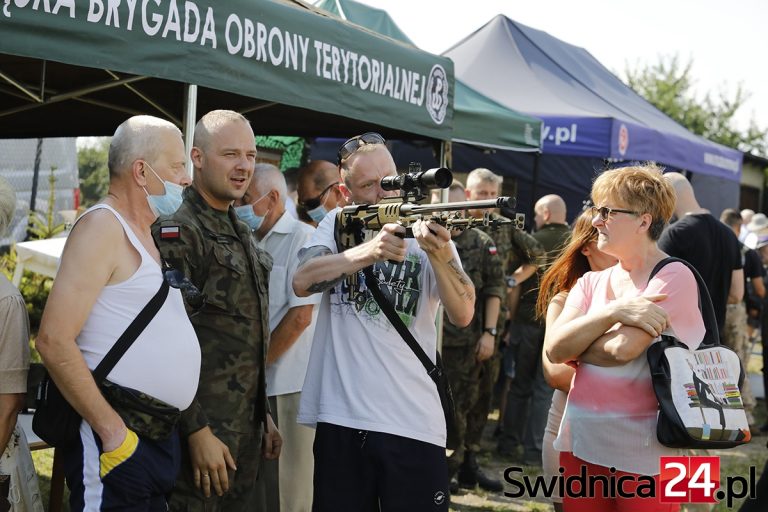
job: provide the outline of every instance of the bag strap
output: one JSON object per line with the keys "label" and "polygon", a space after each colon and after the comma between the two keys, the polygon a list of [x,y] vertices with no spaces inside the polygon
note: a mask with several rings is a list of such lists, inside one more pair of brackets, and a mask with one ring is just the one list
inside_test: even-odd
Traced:
{"label": "bag strap", "polygon": [[395,328],[405,342],[423,365],[427,373],[434,382],[438,385],[442,371],[438,366],[433,363],[420,345],[405,325],[390,302],[388,301],[379,287],[376,279],[373,274],[372,267],[369,266],[363,269],[366,285],[375,300],[390,322]]}
{"label": "bag strap", "polygon": [[720,345],[719,333],[713,306],[707,287],[703,279],[697,270],[688,262],[682,259],[674,257],[667,257],[657,263],[649,275],[648,282],[666,265],[673,262],[678,262],[683,264],[691,271],[695,278],[697,283],[699,294],[699,310],[701,311],[706,331],[700,346],[716,346]]}
{"label": "bag strap", "polygon": [[133,343],[144,330],[156,315],[164,303],[169,291],[169,285],[163,277],[161,285],[157,292],[139,313],[118,339],[93,372],[94,379],[98,385],[103,381]]}

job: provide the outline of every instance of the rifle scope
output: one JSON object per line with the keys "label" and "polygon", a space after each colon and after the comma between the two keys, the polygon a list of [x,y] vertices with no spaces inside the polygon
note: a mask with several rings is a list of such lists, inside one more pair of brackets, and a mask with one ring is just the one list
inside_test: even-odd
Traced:
{"label": "rifle scope", "polygon": [[434,168],[426,171],[410,172],[395,176],[387,176],[381,179],[380,184],[382,189],[388,191],[401,190],[408,191],[416,189],[424,190],[438,188],[445,188],[449,187],[452,181],[452,174],[450,170],[446,168]]}

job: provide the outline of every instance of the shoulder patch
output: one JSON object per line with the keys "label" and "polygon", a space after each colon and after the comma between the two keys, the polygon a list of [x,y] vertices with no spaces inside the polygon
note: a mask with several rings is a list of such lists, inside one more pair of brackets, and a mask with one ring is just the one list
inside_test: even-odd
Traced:
{"label": "shoulder patch", "polygon": [[489,254],[494,255],[498,254],[497,253],[497,247],[494,245],[492,245],[488,247],[488,250]]}
{"label": "shoulder patch", "polygon": [[160,231],[160,239],[176,239],[180,238],[180,226],[176,225],[170,226],[161,226]]}

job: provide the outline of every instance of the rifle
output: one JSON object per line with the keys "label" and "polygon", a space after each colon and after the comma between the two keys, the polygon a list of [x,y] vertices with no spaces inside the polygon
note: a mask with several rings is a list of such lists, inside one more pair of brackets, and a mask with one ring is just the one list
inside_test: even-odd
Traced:
{"label": "rifle", "polygon": [[380,185],[385,190],[402,190],[405,195],[384,199],[378,204],[351,205],[344,207],[337,213],[335,234],[337,246],[340,252],[365,242],[366,231],[373,237],[386,223],[396,223],[406,228],[405,238],[413,238],[412,225],[418,220],[430,220],[450,230],[455,229],[463,230],[477,226],[490,226],[493,230],[504,224],[512,224],[520,230],[524,226],[524,215],[516,212],[514,220],[504,219],[492,219],[487,210],[481,219],[462,215],[463,211],[476,209],[515,208],[516,200],[512,197],[502,197],[486,200],[425,204],[420,204],[426,197],[426,192],[431,188],[448,188],[452,181],[452,172],[445,168],[436,168],[421,172],[419,164],[411,163],[408,173],[382,178]]}

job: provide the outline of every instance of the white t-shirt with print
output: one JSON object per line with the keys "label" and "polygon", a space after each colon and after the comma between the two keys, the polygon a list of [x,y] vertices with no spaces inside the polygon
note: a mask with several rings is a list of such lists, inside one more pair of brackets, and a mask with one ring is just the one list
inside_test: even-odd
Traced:
{"label": "white t-shirt with print", "polygon": [[[418,359],[390,323],[366,288],[362,271],[357,274],[357,286],[350,286],[351,278],[347,278],[328,291],[323,293],[307,373],[302,392],[298,422],[313,426],[321,422],[357,429],[393,434],[445,447],[446,437],[445,420],[436,386]],[[406,260],[402,263],[379,262],[374,267],[374,272],[386,297],[395,292],[393,303],[396,310],[418,342],[434,362],[436,351],[436,332],[435,321],[439,300],[436,279],[426,254],[414,239],[407,239]],[[333,232],[337,209],[325,217],[305,247],[324,246],[337,253]]]}

